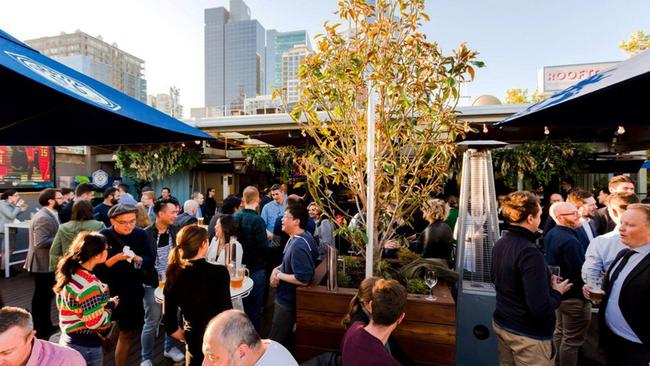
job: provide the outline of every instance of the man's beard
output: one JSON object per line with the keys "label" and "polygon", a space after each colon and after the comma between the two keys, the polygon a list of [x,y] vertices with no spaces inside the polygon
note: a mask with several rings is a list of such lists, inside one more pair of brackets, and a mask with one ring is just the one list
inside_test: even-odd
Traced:
{"label": "man's beard", "polygon": [[64,206],[64,204],[59,204],[57,203],[51,208],[56,211],[60,211]]}
{"label": "man's beard", "polygon": [[115,205],[119,203],[119,200],[115,199],[112,199],[111,202],[112,205]]}

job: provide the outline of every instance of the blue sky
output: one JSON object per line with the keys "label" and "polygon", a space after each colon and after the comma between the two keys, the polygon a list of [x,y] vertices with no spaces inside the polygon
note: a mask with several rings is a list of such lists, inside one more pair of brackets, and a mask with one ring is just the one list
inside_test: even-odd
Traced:
{"label": "blue sky", "polygon": [[[535,89],[537,81],[537,70],[543,66],[621,60],[627,57],[617,45],[637,29],[650,33],[650,1],[635,0],[620,2],[598,0],[590,1],[521,1],[505,0],[495,1],[427,0],[427,12],[432,19],[422,27],[430,41],[436,41],[447,51],[463,42],[480,52],[479,58],[487,63],[487,67],[478,71],[476,81],[463,90],[470,100],[484,94],[492,94],[502,99],[507,88],[517,87]],[[145,74],[150,94],[166,92],[170,85],[181,87],[181,102],[187,109],[203,105],[203,9],[227,5],[227,0],[113,0],[109,2],[92,0],[0,1],[0,28],[23,40],[31,38],[81,30],[92,35],[102,35],[105,40],[145,60]],[[282,31],[305,29],[313,36],[321,31],[324,20],[335,20],[336,0],[246,0],[254,16],[268,29],[274,28]]]}

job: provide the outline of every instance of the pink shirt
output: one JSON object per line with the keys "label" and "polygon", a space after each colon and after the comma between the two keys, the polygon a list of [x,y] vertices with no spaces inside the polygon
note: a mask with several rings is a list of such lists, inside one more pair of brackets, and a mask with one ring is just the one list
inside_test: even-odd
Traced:
{"label": "pink shirt", "polygon": [[85,366],[86,363],[82,356],[75,350],[68,348],[46,341],[35,338],[34,337],[32,351],[27,363],[26,366],[37,366],[41,365],[62,366]]}

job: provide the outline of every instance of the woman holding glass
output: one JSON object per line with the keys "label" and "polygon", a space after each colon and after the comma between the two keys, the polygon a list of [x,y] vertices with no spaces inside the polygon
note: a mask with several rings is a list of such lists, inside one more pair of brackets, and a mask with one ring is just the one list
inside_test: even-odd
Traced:
{"label": "woman holding glass", "polygon": [[[182,228],[177,236],[177,244],[171,252],[166,273],[164,310],[163,322],[167,333],[178,340],[185,341],[187,345],[186,358],[186,365],[201,365],[203,361],[202,347],[203,335],[208,322],[215,316],[223,311],[232,308],[229,273],[225,267],[208,263],[205,258],[208,250],[208,233],[204,228],[193,225]],[[177,313],[179,309],[183,315],[183,329],[178,327]]]}
{"label": "woman holding glass", "polygon": [[109,249],[105,237],[97,232],[82,232],[76,237],[65,256],[58,263],[56,274],[56,283],[53,289],[56,294],[56,300],[59,311],[59,319],[61,332],[60,344],[77,350],[83,357],[89,366],[99,366],[103,364],[102,357],[102,345],[104,334],[109,331],[112,312],[119,303],[119,297],[110,298],[108,287],[93,274],[93,270],[96,265],[106,261]]}

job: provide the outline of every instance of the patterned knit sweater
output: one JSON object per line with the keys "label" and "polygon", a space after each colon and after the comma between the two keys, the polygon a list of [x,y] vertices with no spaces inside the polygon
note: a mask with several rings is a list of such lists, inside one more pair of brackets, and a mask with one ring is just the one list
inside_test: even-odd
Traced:
{"label": "patterned knit sweater", "polygon": [[70,281],[56,297],[57,305],[59,312],[60,327],[63,333],[70,337],[71,343],[88,347],[97,347],[102,345],[97,332],[102,333],[110,327],[111,315],[115,303],[109,301],[110,295],[107,287],[91,272],[80,267],[72,276]]}

